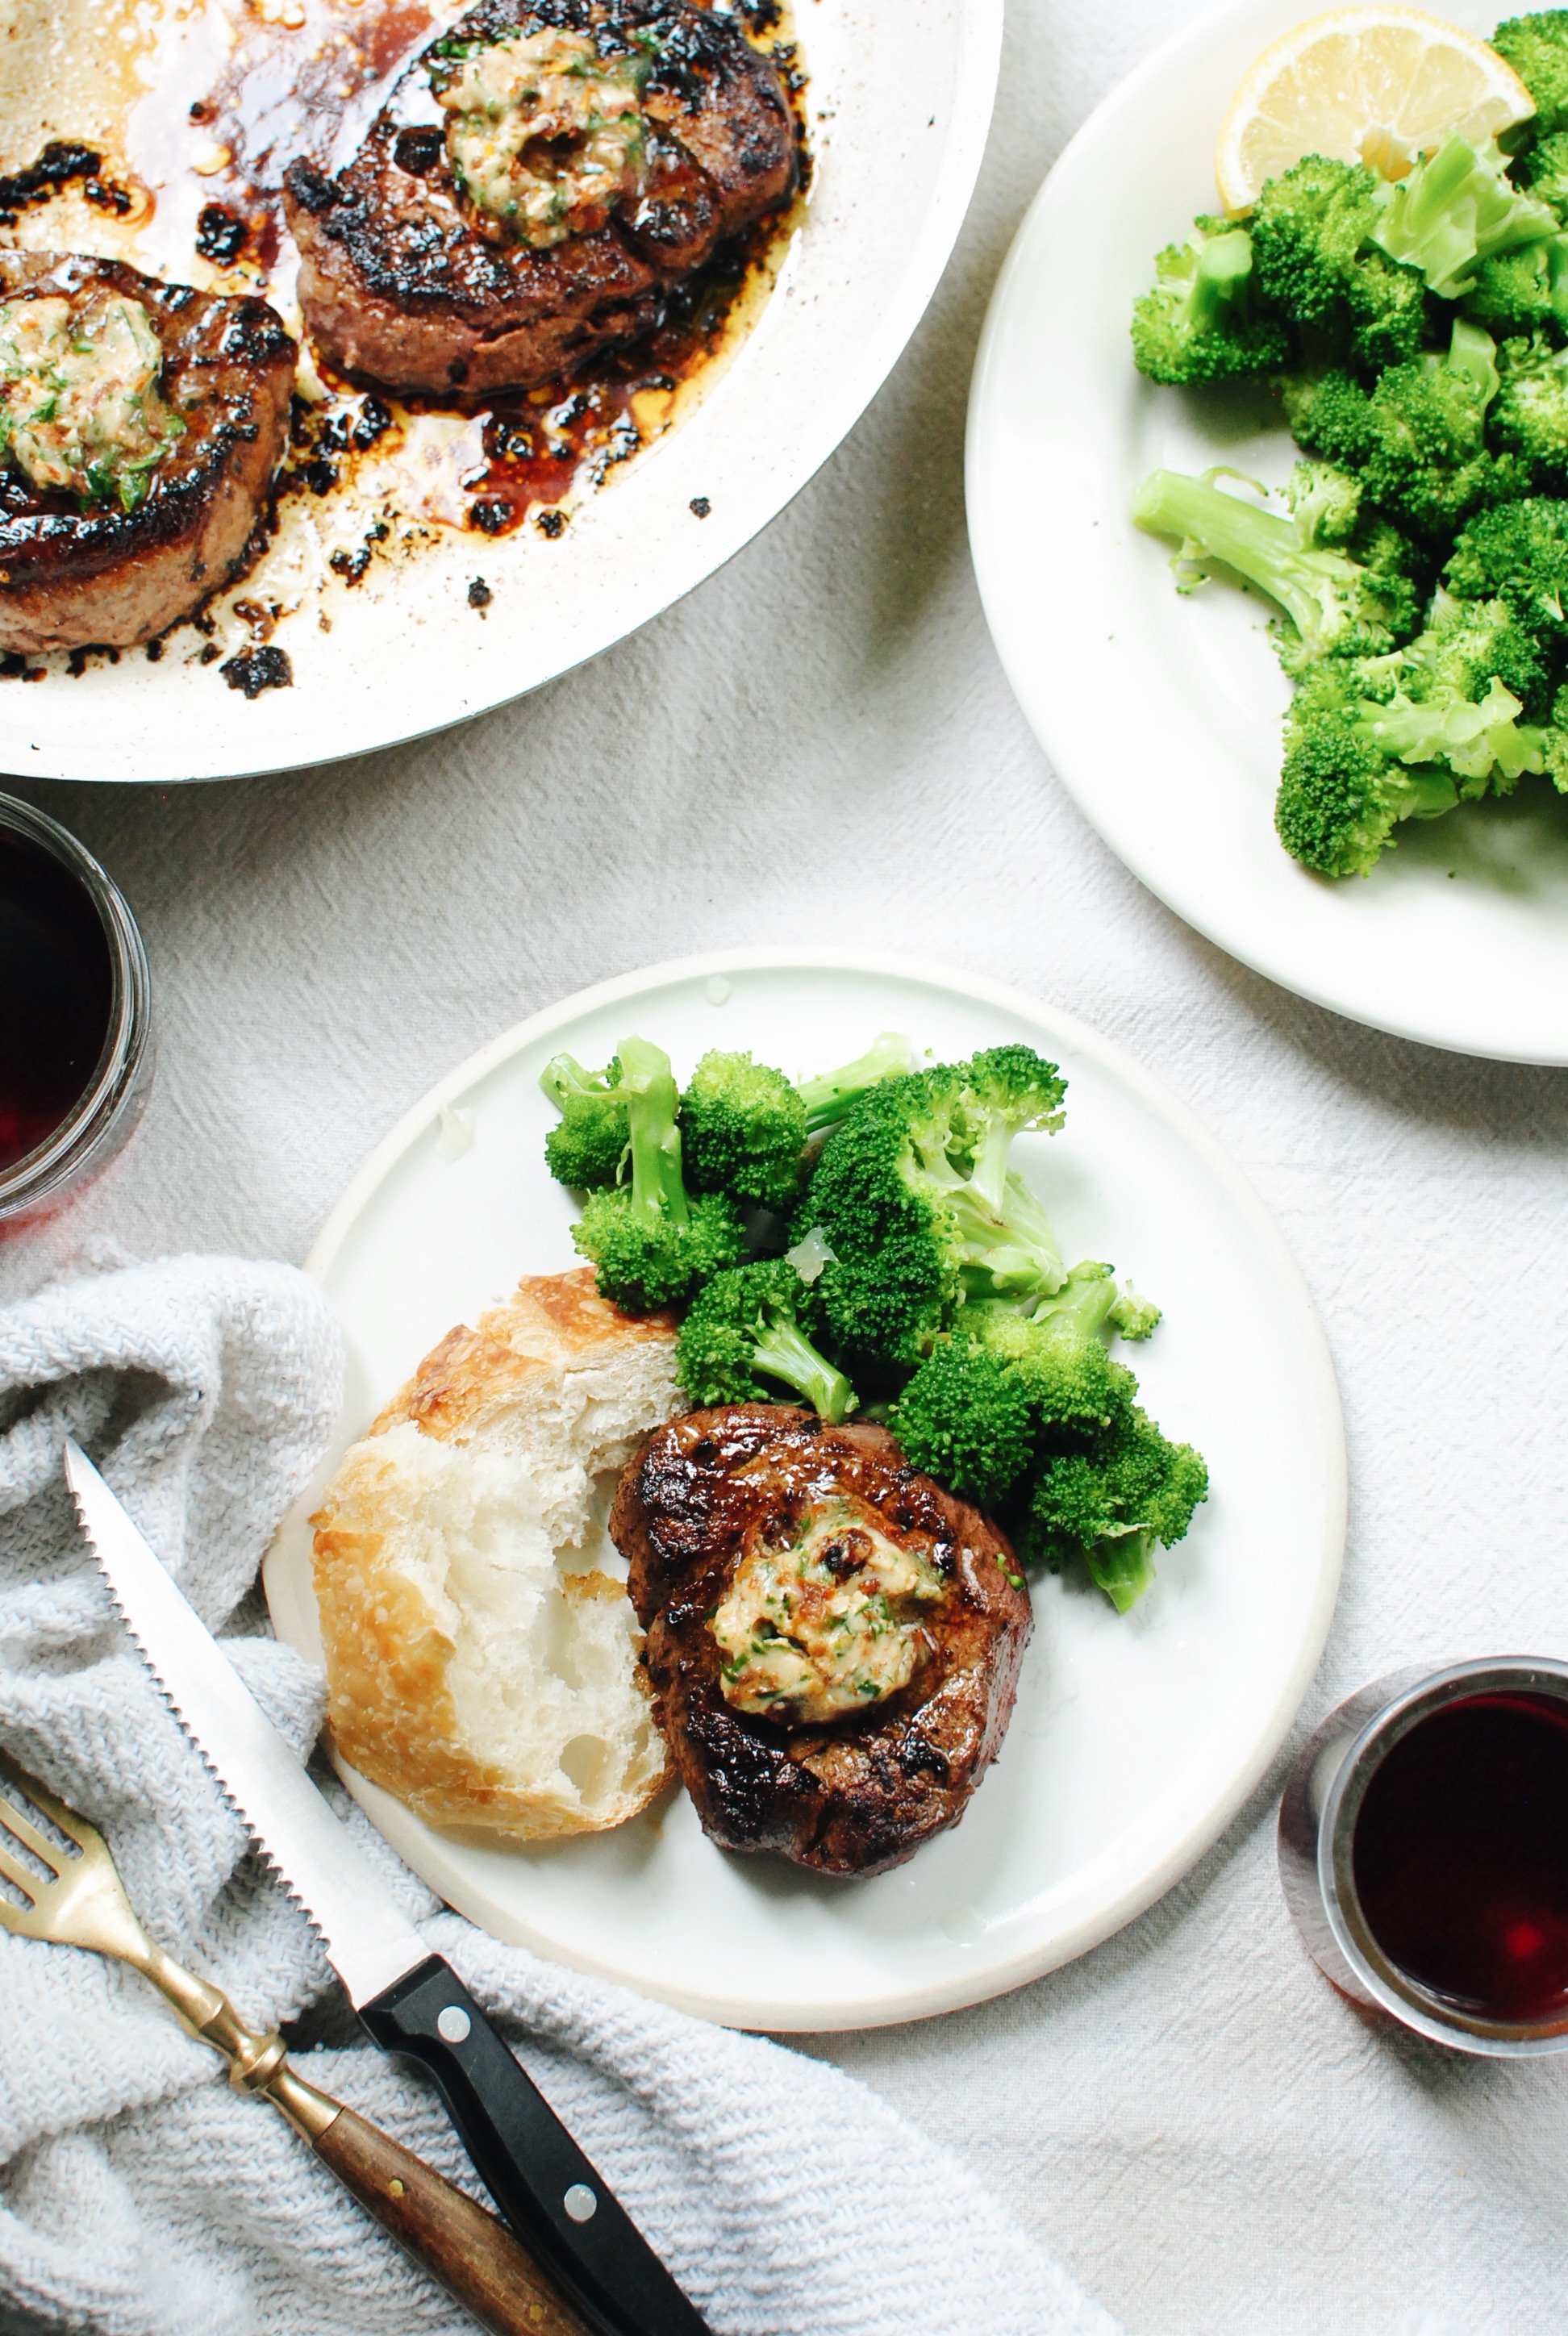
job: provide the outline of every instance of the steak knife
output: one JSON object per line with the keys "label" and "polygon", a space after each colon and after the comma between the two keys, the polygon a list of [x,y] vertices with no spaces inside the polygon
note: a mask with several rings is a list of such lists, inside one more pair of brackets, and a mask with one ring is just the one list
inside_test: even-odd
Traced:
{"label": "steak knife", "polygon": [[132,1637],[180,1720],[260,1847],[315,1923],[361,2021],[381,2050],[420,2061],[437,2085],[452,2121],[502,2214],[600,2336],[711,2336],[711,2331],[446,1961],[429,1951],[85,1454],[67,1439],[64,1468],[82,1526]]}

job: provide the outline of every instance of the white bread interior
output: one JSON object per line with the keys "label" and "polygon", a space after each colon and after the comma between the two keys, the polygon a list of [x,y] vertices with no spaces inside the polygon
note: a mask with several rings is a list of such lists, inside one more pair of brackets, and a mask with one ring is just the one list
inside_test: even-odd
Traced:
{"label": "white bread interior", "polygon": [[597,1296],[591,1270],[523,1280],[511,1302],[449,1332],[339,1465],[315,1519],[315,1578],[327,1672],[329,1728],[343,1757],[433,1824],[537,1840],[619,1825],[648,1805],[669,1769],[640,1663],[641,1637],[605,1523],[617,1476],[645,1432],[685,1408],[675,1375],[676,1327],[667,1315],[631,1319]]}

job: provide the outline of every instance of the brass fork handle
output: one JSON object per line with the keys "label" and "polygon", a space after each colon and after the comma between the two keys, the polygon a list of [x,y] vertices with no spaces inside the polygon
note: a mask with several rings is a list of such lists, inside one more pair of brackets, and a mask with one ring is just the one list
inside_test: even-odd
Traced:
{"label": "brass fork handle", "polygon": [[238,2089],[264,2093],[285,2060],[286,2047],[277,2032],[262,2035],[247,2028],[224,1992],[185,1969],[143,1932],[139,1954],[125,1957],[165,1996],[191,2032],[223,2053],[229,2059],[230,2081]]}
{"label": "brass fork handle", "polygon": [[394,2139],[301,2078],[287,2059],[282,2038],[248,2029],[224,1992],[184,1969],[143,1933],[137,1966],[169,2000],[190,2029],[226,2055],[233,2085],[268,2098],[278,2108],[365,2210],[494,2336],[591,2336],[584,2322],[544,2277],[527,2251],[500,2220]]}
{"label": "brass fork handle", "polygon": [[424,2265],[492,2336],[590,2336],[584,2322],[543,2277],[526,2250],[496,2217],[390,2136],[307,2083],[286,2060],[265,2090],[364,2208]]}
{"label": "brass fork handle", "polygon": [[[533,2259],[506,2226],[461,2190],[348,2108],[302,2079],[289,2065],[281,2036],[250,2030],[222,1990],[183,1968],[150,1937],[131,1904],[100,1833],[0,1749],[0,1870],[15,1894],[0,1896],[0,1930],[115,1957],[138,1971],[166,1998],[189,2030],[225,2054],[235,2087],[268,2098],[371,2214],[495,2336],[592,2336],[580,2316],[553,2290]],[[72,1854],[34,1820],[39,1815],[75,1846]]]}

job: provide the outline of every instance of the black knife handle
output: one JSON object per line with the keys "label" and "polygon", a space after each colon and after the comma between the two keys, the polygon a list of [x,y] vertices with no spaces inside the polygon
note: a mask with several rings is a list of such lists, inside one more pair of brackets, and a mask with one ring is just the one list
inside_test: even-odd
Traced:
{"label": "black knife handle", "polygon": [[439,2088],[453,2124],[502,2214],[602,2336],[712,2336],[702,2319],[446,1961],[433,1955],[360,2009],[360,2019],[382,2050],[410,2056],[424,2065]]}

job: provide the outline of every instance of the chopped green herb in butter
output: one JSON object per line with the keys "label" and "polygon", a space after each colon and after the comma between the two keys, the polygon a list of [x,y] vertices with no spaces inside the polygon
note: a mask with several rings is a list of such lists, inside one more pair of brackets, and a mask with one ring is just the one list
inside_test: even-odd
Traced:
{"label": "chopped green herb in butter", "polygon": [[151,472],[185,426],[168,410],[157,390],[163,353],[141,304],[115,295],[77,302],[63,294],[0,303],[0,456],[38,489],[69,492],[90,503],[115,501],[129,513],[147,496]]}
{"label": "chopped green herb in butter", "polygon": [[823,1720],[882,1701],[909,1682],[920,1651],[919,1602],[941,1596],[943,1580],[927,1558],[881,1532],[873,1512],[841,1497],[808,1508],[795,1534],[782,1547],[762,1540],[746,1550],[709,1626],[722,1653],[721,1683],[726,1698],[739,1710],[801,1721]]}
{"label": "chopped green herb in butter", "polygon": [[591,40],[564,29],[550,27],[461,50],[455,73],[437,83],[436,95],[450,115],[446,143],[454,175],[476,209],[513,238],[535,248],[548,248],[574,235],[602,228],[618,199],[640,190],[646,167],[648,131],[640,98],[651,64],[642,54],[599,54]]}

